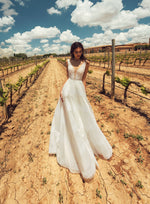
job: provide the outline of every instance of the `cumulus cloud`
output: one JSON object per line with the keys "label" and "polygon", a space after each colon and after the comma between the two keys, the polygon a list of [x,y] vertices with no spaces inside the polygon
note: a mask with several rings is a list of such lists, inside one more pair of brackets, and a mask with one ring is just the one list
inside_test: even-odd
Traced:
{"label": "cumulus cloud", "polygon": [[58,7],[60,9],[65,8],[63,9],[67,9],[72,5],[73,6],[77,5],[78,1],[81,1],[79,0],[57,0],[55,3],[57,8],[52,7],[49,9],[47,9],[47,11],[50,15],[55,14],[61,14],[61,11],[58,10]]}
{"label": "cumulus cloud", "polygon": [[0,11],[2,11],[4,16],[8,16],[17,15],[19,14],[14,10],[16,9],[10,8],[15,5],[11,2],[13,1],[7,0],[0,0],[0,3],[2,3],[2,7],[1,7]]}
{"label": "cumulus cloud", "polygon": [[7,47],[9,48],[1,48],[0,46],[0,57],[5,57],[8,56],[6,57],[11,56],[13,55],[13,50],[11,46]]}
{"label": "cumulus cloud", "polygon": [[11,29],[11,26],[14,25],[15,21],[13,17],[9,16],[2,16],[4,17],[0,18],[0,32],[6,32]]}
{"label": "cumulus cloud", "polygon": [[34,52],[35,54],[40,52],[42,50],[39,48],[34,48],[33,50],[33,54]]}
{"label": "cumulus cloud", "polygon": [[54,8],[54,7],[50,7],[52,8],[47,9],[47,11],[50,15],[55,14],[61,14],[61,12],[57,9]]}
{"label": "cumulus cloud", "polygon": [[139,7],[133,10],[133,13],[136,15],[137,19],[146,18],[144,17],[149,17],[150,15],[150,4],[149,0],[143,0],[140,4],[139,2]]}
{"label": "cumulus cloud", "polygon": [[133,28],[128,30],[129,31],[117,33],[113,33],[112,30],[108,30],[103,33],[94,33],[92,37],[89,37],[81,40],[85,48],[91,47],[99,45],[110,45],[111,43],[111,41],[114,37],[116,45],[129,43],[144,42],[146,38],[147,40],[146,42],[148,43],[148,41],[150,34],[150,27],[149,25],[141,24],[139,25],[138,25]]}
{"label": "cumulus cloud", "polygon": [[101,23],[101,25],[103,30],[112,29],[112,30],[114,29],[118,29],[122,30],[126,29],[133,28],[133,27],[138,25],[138,21],[137,20],[136,15],[134,15],[131,11],[127,10],[126,12],[126,10],[122,10],[118,15],[114,16],[114,18],[110,21],[112,22]]}
{"label": "cumulus cloud", "polygon": [[129,30],[128,31],[126,34],[129,40],[131,38],[130,42],[145,42],[145,39],[149,39],[150,33],[150,26],[145,24],[139,24],[139,25]]}
{"label": "cumulus cloud", "polygon": [[71,5],[75,6],[78,2],[80,0],[57,0],[56,3],[57,7],[61,9],[62,8],[68,9]]}
{"label": "cumulus cloud", "polygon": [[74,41],[78,41],[80,38],[77,36],[72,34],[71,30],[67,29],[67,30],[62,32],[60,36],[60,42],[72,43]]}
{"label": "cumulus cloud", "polygon": [[17,51],[17,53],[21,52],[25,52],[32,49],[31,45],[29,44],[32,40],[37,39],[41,39],[45,40],[45,38],[49,38],[48,39],[56,37],[60,32],[58,28],[55,27],[57,26],[46,28],[38,26],[37,26],[30,31],[27,31],[21,34],[20,32],[16,33],[10,38],[4,41],[9,44],[10,44],[12,49],[16,54]]}
{"label": "cumulus cloud", "polygon": [[48,41],[48,39],[44,39],[40,40],[40,43],[47,43]]}
{"label": "cumulus cloud", "polygon": [[[2,5],[0,9],[0,13],[1,11],[3,15],[0,19],[0,32],[7,32],[11,29],[15,22],[14,18],[11,16],[15,15],[18,15],[18,11],[17,13],[16,10],[13,8],[11,8],[15,6],[14,3],[13,4],[11,0],[0,0],[0,2]],[[17,2],[22,6],[24,6],[24,4],[23,0],[14,0]]]}
{"label": "cumulus cloud", "polygon": [[80,38],[78,36],[74,35],[73,35],[71,30],[67,29],[67,30],[62,32],[60,35],[59,39],[55,40],[52,41],[55,43],[62,43],[60,42],[73,43],[75,41],[79,41]]}
{"label": "cumulus cloud", "polygon": [[136,15],[131,12],[132,11],[127,10],[123,10],[123,5],[122,0],[113,0],[115,1],[109,0],[103,0],[100,2],[96,2],[95,4],[88,0],[83,1],[85,2],[80,1],[79,0],[75,9],[71,14],[71,20],[72,22],[77,24],[81,27],[86,26],[88,25],[89,27],[96,26],[101,26],[103,30],[110,29],[122,29],[120,30],[132,28],[133,26],[137,25],[138,21],[137,23]]}
{"label": "cumulus cloud", "polygon": [[128,10],[124,10],[124,8],[122,0],[103,0],[99,2],[94,3],[89,0],[69,0],[71,1],[65,0],[57,0],[56,2],[56,6],[60,9],[65,8],[63,9],[68,9],[71,5],[76,7],[75,8],[71,14],[71,22],[81,27],[87,26],[91,27],[96,26],[101,26],[103,31],[116,29],[124,30],[125,29],[129,29],[134,27],[138,25],[138,20],[142,18],[149,17],[150,15],[150,5],[149,0],[142,0],[140,4],[139,2],[137,9],[136,7],[133,11]]}
{"label": "cumulus cloud", "polygon": [[47,43],[41,46],[44,48],[50,47],[49,46],[49,44]]}
{"label": "cumulus cloud", "polygon": [[52,45],[48,45],[44,46],[44,52],[47,53],[54,53],[59,54],[68,53],[70,50],[70,46],[68,45],[54,44],[50,44]]}
{"label": "cumulus cloud", "polygon": [[1,46],[4,46],[5,44],[5,42],[1,42]]}
{"label": "cumulus cloud", "polygon": [[20,44],[22,41],[22,43],[26,43],[30,42],[34,39],[51,38],[52,38],[58,35],[60,32],[58,28],[56,26],[47,28],[39,26],[37,26],[30,31],[26,31],[23,33],[22,34],[20,33],[19,32],[14,34],[14,36],[7,40],[4,41],[11,44]]}
{"label": "cumulus cloud", "polygon": [[[148,43],[148,41],[150,34],[150,25],[141,24],[132,28],[125,32],[116,33],[112,32],[113,31],[109,29],[102,33],[94,33],[91,37],[87,37],[83,39],[78,39],[80,38],[72,34],[70,30],[67,30],[61,33],[58,30],[59,38],[59,39],[54,41],[57,41],[57,43],[51,44],[48,43],[46,38],[48,38],[48,37],[44,35],[43,37],[44,38],[40,40],[44,43],[41,48],[37,49],[33,49],[29,43],[30,42],[34,39],[41,39],[38,37],[42,37],[37,34],[37,36],[34,34],[37,32],[34,32],[36,27],[30,31],[20,34],[21,33],[16,33],[13,37],[7,40],[5,40],[6,43],[11,43],[9,44],[11,45],[4,49],[0,48],[0,56],[10,56],[14,53],[25,52],[29,56],[43,51],[45,53],[55,53],[59,54],[64,53],[68,53],[70,50],[70,45],[75,41],[79,41],[83,43],[84,47],[84,48],[91,47],[99,45],[104,45],[111,44],[111,41],[114,37],[116,44],[116,45],[128,43],[141,42],[145,42],[146,38]],[[1,46],[5,45],[4,41]],[[68,44],[62,45],[63,42]]]}
{"label": "cumulus cloud", "polygon": [[73,35],[71,30],[67,29],[67,30],[62,32],[60,35],[59,39],[53,40],[54,43],[62,43],[60,42],[73,43],[75,41],[79,41],[80,38],[78,36],[74,35]]}

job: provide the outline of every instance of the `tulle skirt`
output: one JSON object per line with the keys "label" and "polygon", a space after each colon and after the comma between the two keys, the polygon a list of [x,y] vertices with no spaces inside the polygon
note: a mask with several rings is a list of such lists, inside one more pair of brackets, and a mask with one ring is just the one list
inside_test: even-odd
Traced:
{"label": "tulle skirt", "polygon": [[85,88],[82,80],[76,80],[69,78],[65,83],[62,89],[63,103],[60,97],[59,98],[54,114],[51,127],[49,146],[49,154],[57,154],[57,161],[60,165],[65,167],[69,169],[73,173],[81,173],[84,179],[91,179],[94,175],[96,170],[96,164],[98,168],[100,168],[98,163],[94,155],[95,154],[97,156],[102,154],[105,159],[109,159],[112,155],[112,148],[108,141],[99,127],[95,118],[94,113],[90,104],[87,98]]}

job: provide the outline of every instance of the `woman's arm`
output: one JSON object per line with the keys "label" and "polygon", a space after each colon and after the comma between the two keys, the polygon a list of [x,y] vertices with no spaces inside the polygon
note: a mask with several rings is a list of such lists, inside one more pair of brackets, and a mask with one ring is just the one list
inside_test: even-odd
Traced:
{"label": "woman's arm", "polygon": [[65,67],[66,65],[67,78],[62,86],[61,91],[60,89],[60,94],[62,90],[65,83],[68,79],[69,78],[68,67],[68,61],[66,59],[66,63]]}
{"label": "woman's arm", "polygon": [[83,83],[86,89],[86,77],[90,63],[87,59],[86,61],[86,65],[84,73],[82,79]]}

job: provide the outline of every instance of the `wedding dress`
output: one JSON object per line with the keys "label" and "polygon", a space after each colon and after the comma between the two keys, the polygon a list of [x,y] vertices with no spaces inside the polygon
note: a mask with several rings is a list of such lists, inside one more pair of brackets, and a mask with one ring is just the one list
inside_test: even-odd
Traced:
{"label": "wedding dress", "polygon": [[84,179],[89,179],[94,176],[96,169],[96,164],[99,169],[99,165],[94,155],[98,156],[98,154],[103,156],[105,159],[109,159],[112,155],[112,148],[104,135],[98,125],[95,118],[94,113],[86,95],[86,91],[83,83],[82,78],[86,65],[85,61],[81,64],[77,70],[75,70],[74,66],[71,64],[70,59],[67,59],[68,63],[68,69],[69,77],[65,83],[62,90],[63,102],[59,96],[59,98],[54,114],[51,127],[49,146],[49,154],[57,154],[57,161],[60,165],[69,169],[73,173],[81,173]]}

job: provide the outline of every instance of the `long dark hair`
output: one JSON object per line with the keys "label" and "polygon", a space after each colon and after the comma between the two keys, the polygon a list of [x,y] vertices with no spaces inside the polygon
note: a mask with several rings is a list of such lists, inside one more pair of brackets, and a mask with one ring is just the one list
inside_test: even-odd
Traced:
{"label": "long dark hair", "polygon": [[87,59],[84,55],[84,49],[82,43],[78,42],[74,42],[71,46],[70,52],[71,56],[71,60],[72,59],[74,58],[74,54],[73,53],[75,49],[79,47],[82,48],[82,54],[80,58],[82,60],[86,60]]}

